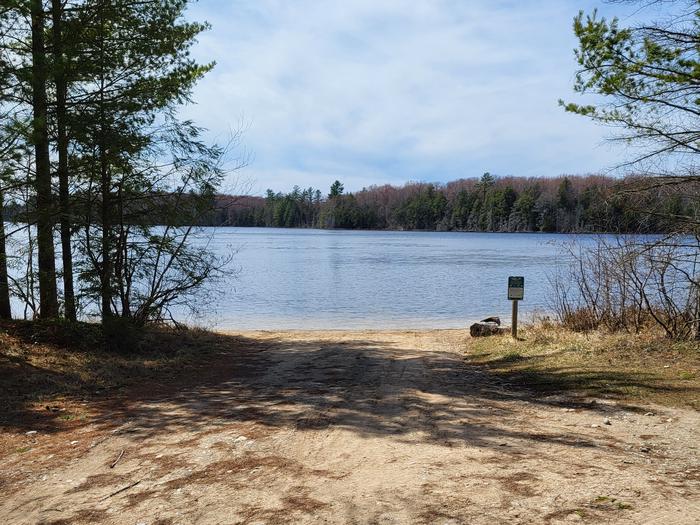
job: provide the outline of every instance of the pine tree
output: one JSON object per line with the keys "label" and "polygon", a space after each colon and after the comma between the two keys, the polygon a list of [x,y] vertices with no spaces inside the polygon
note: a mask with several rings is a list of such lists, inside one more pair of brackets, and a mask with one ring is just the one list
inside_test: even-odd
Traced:
{"label": "pine tree", "polygon": [[[223,152],[219,147],[207,147],[199,138],[202,130],[190,122],[177,121],[176,106],[188,101],[192,87],[213,65],[199,65],[189,57],[189,50],[195,38],[207,26],[182,20],[187,0],[152,0],[136,3],[126,0],[86,0],[78,23],[86,32],[82,48],[81,74],[85,79],[76,100],[78,109],[73,117],[75,149],[84,162],[86,219],[80,247],[85,256],[83,275],[94,283],[87,291],[98,296],[103,320],[115,313],[143,320],[158,313],[165,300],[176,292],[162,290],[166,282],[162,273],[176,268],[175,259],[186,253],[184,239],[177,237],[177,224],[197,224],[193,214],[206,212],[193,200],[195,194],[202,196],[202,203],[210,205],[212,191],[222,180],[218,164]],[[150,221],[155,214],[168,226],[160,236],[153,234]],[[138,290],[133,280],[150,274],[150,279]],[[149,240],[138,246],[132,239],[135,235]]]}
{"label": "pine tree", "polygon": [[53,229],[54,223],[54,200],[52,192],[49,145],[47,87],[48,70],[45,41],[45,12],[42,0],[30,0],[31,32],[31,80],[32,102],[32,133],[31,140],[35,149],[35,177],[34,182],[36,197],[36,219],[38,250],[38,262],[40,305],[40,316],[44,318],[58,318],[58,307]]}
{"label": "pine tree", "polygon": [[55,108],[54,115],[55,125],[56,147],[58,159],[56,172],[59,182],[60,231],[63,273],[64,313],[68,320],[75,321],[77,316],[76,312],[71,235],[71,218],[68,163],[68,155],[69,139],[67,129],[67,98],[68,94],[67,65],[64,54],[64,27],[65,3],[60,0],[51,0],[53,59],[52,76],[55,92]]}

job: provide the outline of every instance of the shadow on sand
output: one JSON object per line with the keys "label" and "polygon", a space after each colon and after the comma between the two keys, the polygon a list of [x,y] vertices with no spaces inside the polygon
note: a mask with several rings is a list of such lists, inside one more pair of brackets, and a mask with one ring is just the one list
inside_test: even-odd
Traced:
{"label": "shadow on sand", "polygon": [[[321,337],[302,340],[287,338],[259,338],[201,332],[181,335],[171,332],[162,335],[167,345],[187,346],[189,358],[176,360],[153,371],[149,364],[154,358],[147,354],[124,363],[121,373],[140,378],[122,390],[95,395],[98,386],[78,372],[57,372],[33,365],[21,357],[0,355],[0,381],[3,409],[0,430],[17,431],[40,428],[47,432],[58,430],[60,414],[49,411],[39,416],[28,407],[57,385],[73,384],[71,396],[82,398],[97,409],[97,422],[110,428],[129,423],[132,432],[146,437],[162,431],[192,430],[237,422],[253,423],[273,428],[290,427],[300,430],[340,428],[367,436],[393,435],[395,439],[432,442],[450,447],[467,441],[471,446],[495,447],[510,439],[550,442],[573,447],[597,446],[593,441],[575,433],[539,432],[533,428],[501,424],[528,404],[552,405],[600,412],[611,408],[562,396],[574,385],[579,388],[588,381],[623,387],[641,379],[616,372],[578,373],[574,370],[555,370],[535,376],[503,376],[498,370],[471,365],[459,353],[401,348],[371,336],[338,342]],[[13,374],[23,381],[12,381]]]}

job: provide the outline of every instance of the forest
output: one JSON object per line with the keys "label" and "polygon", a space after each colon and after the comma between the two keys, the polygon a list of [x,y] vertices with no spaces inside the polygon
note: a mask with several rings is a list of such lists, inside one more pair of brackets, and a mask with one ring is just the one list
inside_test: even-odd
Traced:
{"label": "forest", "polygon": [[353,193],[346,193],[341,182],[335,181],[327,194],[315,188],[300,189],[297,185],[289,194],[268,190],[265,197],[216,196],[215,213],[206,217],[206,225],[341,229],[373,229],[506,232],[599,232],[644,233],[670,232],[678,228],[678,217],[696,217],[700,207],[693,191],[682,185],[648,189],[645,178],[639,177],[615,178],[597,175],[525,178],[521,177],[498,177],[486,173],[479,178],[466,178],[444,184],[428,183],[408,183],[402,186],[372,186]]}

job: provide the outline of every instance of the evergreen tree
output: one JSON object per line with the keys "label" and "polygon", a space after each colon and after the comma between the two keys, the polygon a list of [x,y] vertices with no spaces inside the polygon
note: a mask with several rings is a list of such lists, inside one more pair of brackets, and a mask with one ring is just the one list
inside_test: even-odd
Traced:
{"label": "evergreen tree", "polygon": [[[81,248],[85,255],[83,273],[88,280],[95,279],[97,285],[87,289],[98,292],[102,317],[107,318],[117,309],[122,316],[148,316],[157,310],[148,296],[161,281],[155,275],[148,292],[138,291],[123,284],[139,274],[131,265],[135,260],[147,265],[148,254],[158,254],[149,263],[158,265],[165,251],[178,246],[171,226],[162,236],[154,236],[143,218],[157,209],[165,221],[181,221],[172,205],[191,190],[206,196],[218,183],[220,176],[215,165],[221,153],[217,148],[206,148],[198,139],[201,131],[190,122],[178,122],[175,113],[177,105],[186,102],[193,86],[213,65],[198,65],[189,56],[189,50],[195,38],[207,26],[182,21],[186,0],[152,0],[136,3],[126,0],[87,0],[77,22],[83,29],[85,37],[79,51],[86,58],[81,66],[83,78],[75,98],[78,109],[73,117],[76,150],[86,168],[82,175],[87,187],[85,196],[86,212]],[[169,199],[144,200],[145,196],[169,188],[174,192]],[[131,240],[133,236],[145,236],[153,245],[139,247]],[[196,211],[196,206],[189,198],[187,212]],[[140,306],[133,305],[136,293]]]}
{"label": "evergreen tree", "polygon": [[64,306],[65,317],[74,322],[77,318],[74,285],[74,277],[71,236],[72,223],[71,218],[69,180],[68,155],[69,140],[67,128],[68,65],[64,52],[66,35],[64,27],[64,20],[66,13],[66,3],[61,0],[51,0],[52,38],[52,78],[54,86],[55,100],[55,108],[54,112],[56,149],[58,158],[56,172],[59,183],[60,231],[61,242]]}
{"label": "evergreen tree", "polygon": [[57,294],[55,256],[53,233],[54,219],[54,201],[52,189],[49,143],[47,86],[49,75],[45,40],[46,26],[46,16],[42,0],[28,0],[31,23],[31,62],[32,126],[31,142],[34,146],[35,160],[35,169],[34,186],[36,197],[36,226],[37,230],[40,315],[45,318],[54,318],[58,316],[58,299]]}
{"label": "evergreen tree", "polygon": [[[647,177],[634,180],[634,185],[623,188],[628,193],[652,192],[660,186],[680,186],[679,190],[700,197],[700,179],[698,175],[697,156],[700,152],[700,89],[700,9],[697,1],[670,1],[664,15],[656,20],[621,27],[619,19],[606,20],[594,12],[587,16],[581,11],[574,21],[574,31],[578,41],[576,56],[580,69],[576,76],[574,87],[578,93],[599,95],[594,104],[560,103],[566,110],[589,118],[618,131],[614,139],[635,146],[628,164],[638,166]],[[667,217],[677,228],[696,233],[700,228],[698,216]],[[650,207],[636,206],[636,214],[662,215],[666,212],[653,201]],[[630,1],[640,6],[637,14],[641,17],[646,9],[657,2]]]}
{"label": "evergreen tree", "polygon": [[330,198],[339,196],[343,194],[344,188],[343,184],[340,181],[336,180],[331,186],[329,196]]}

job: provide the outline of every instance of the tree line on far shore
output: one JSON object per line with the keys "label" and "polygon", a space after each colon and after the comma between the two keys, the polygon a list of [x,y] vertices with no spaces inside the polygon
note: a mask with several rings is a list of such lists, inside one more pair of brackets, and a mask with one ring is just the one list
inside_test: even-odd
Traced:
{"label": "tree line on far shore", "polygon": [[634,177],[619,179],[598,175],[525,178],[521,177],[496,177],[486,172],[481,178],[462,179],[445,184],[425,183],[409,183],[402,186],[372,186],[353,193],[345,193],[341,182],[336,181],[327,194],[315,188],[302,189],[296,186],[289,194],[268,190],[265,197],[216,196],[215,211],[206,218],[205,225],[307,228],[370,229],[507,232],[596,232],[651,233],[675,231],[679,217],[695,217],[700,211],[700,204],[694,194],[682,185],[627,193],[643,181]]}

